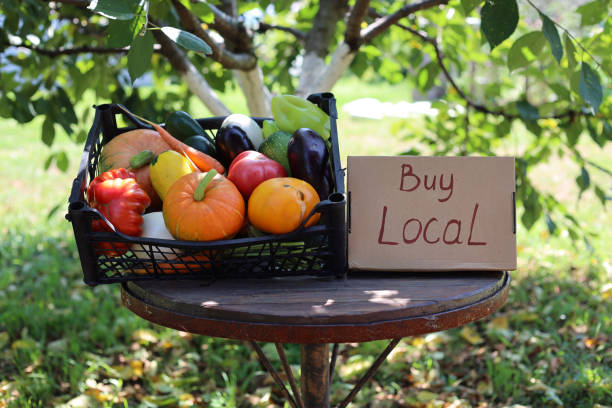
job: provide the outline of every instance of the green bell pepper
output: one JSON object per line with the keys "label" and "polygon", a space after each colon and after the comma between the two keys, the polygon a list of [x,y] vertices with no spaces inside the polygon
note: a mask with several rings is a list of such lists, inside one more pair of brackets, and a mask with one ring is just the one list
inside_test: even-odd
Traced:
{"label": "green bell pepper", "polygon": [[291,95],[281,95],[272,97],[271,104],[272,114],[277,125],[281,130],[292,133],[300,128],[309,128],[321,135],[324,140],[328,140],[330,136],[330,125],[329,116],[317,106],[307,100],[297,96]]}

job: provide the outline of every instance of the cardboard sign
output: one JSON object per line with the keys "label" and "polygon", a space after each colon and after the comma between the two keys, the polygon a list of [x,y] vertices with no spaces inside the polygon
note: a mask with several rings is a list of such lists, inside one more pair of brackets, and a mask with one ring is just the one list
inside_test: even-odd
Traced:
{"label": "cardboard sign", "polygon": [[502,270],[516,270],[515,175],[514,157],[425,157],[405,156],[391,157],[369,156],[348,156],[349,220],[348,253],[349,269],[397,271]]}

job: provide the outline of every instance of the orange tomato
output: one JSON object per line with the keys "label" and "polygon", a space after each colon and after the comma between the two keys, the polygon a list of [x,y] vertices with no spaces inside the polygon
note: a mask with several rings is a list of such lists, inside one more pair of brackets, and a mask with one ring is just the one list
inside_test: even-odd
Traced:
{"label": "orange tomato", "polygon": [[[267,233],[279,234],[291,232],[299,227],[320,200],[316,191],[308,182],[292,177],[282,177],[265,180],[253,190],[248,202],[248,218],[253,226]],[[320,219],[320,214],[316,213],[307,221],[306,226],[314,225]]]}

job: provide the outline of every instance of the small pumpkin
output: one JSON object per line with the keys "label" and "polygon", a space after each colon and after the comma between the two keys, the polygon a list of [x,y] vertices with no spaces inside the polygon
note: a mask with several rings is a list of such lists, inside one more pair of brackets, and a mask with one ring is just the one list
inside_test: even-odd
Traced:
{"label": "small pumpkin", "polygon": [[[308,182],[292,177],[270,178],[257,186],[251,194],[248,203],[248,219],[255,228],[268,233],[279,234],[288,233],[297,229],[320,201],[319,196],[315,189]],[[304,226],[310,226],[319,221],[320,213],[315,213]]]}
{"label": "small pumpkin", "polygon": [[151,199],[151,204],[148,211],[155,211],[161,209],[161,200],[151,184],[149,173],[149,162],[157,155],[171,148],[161,137],[158,132],[147,129],[136,129],[118,135],[105,144],[100,155],[99,167],[101,172],[117,168],[127,168],[135,174],[135,178],[137,182],[145,191]]}
{"label": "small pumpkin", "polygon": [[213,169],[206,173],[196,172],[185,175],[175,181],[169,189],[165,197],[162,209],[166,226],[175,239],[191,241],[209,241],[230,238],[237,234],[243,226],[245,214],[245,202],[236,186],[224,176]]}
{"label": "small pumpkin", "polygon": [[179,273],[180,274],[195,273],[203,271],[211,267],[211,258],[203,253],[196,253],[198,254],[188,255],[183,254],[179,255],[172,254],[166,256],[166,261],[157,260],[155,267],[151,262],[147,262],[146,258],[140,258],[143,259],[142,268],[137,268],[133,270],[136,274],[164,274],[166,275]]}

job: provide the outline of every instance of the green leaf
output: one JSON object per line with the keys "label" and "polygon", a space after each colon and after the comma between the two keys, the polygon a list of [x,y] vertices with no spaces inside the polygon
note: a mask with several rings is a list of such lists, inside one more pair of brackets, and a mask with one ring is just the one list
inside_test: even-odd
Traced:
{"label": "green leaf", "polygon": [[135,10],[144,3],[144,0],[93,0],[87,8],[110,19],[127,20],[131,19],[136,15]]}
{"label": "green leaf", "polygon": [[132,82],[145,73],[149,69],[153,52],[154,40],[152,33],[148,32],[143,36],[137,36],[132,43],[132,44],[128,53],[128,69]]}
{"label": "green leaf", "polygon": [[612,126],[606,121],[602,121],[602,136],[603,136],[605,140],[610,141],[612,140]]}
{"label": "green leaf", "polygon": [[595,120],[590,120],[587,118],[585,118],[586,125],[588,133],[591,138],[599,147],[603,148],[606,142],[605,140],[605,136],[604,134],[599,132],[597,128],[597,123],[593,123],[594,121]]}
{"label": "green leaf", "polygon": [[54,154],[50,154],[46,159],[44,165],[44,169],[47,170],[49,169],[52,162],[56,155],[55,152]]}
{"label": "green leaf", "polygon": [[575,71],[571,73],[569,78],[570,80],[570,90],[576,94],[577,95],[581,94],[579,89],[581,73],[580,70],[575,70]]}
{"label": "green leaf", "polygon": [[20,94],[16,94],[15,97],[16,99],[13,105],[13,110],[12,115],[15,120],[20,123],[27,123],[31,121],[35,117],[36,113],[32,104],[29,98],[24,97]]}
{"label": "green leaf", "polygon": [[580,194],[586,190],[590,185],[590,176],[588,172],[584,166],[581,169],[580,175],[576,177],[576,182],[580,189]]}
{"label": "green leaf", "polygon": [[594,114],[597,113],[603,98],[603,92],[598,74],[586,63],[582,62],[580,73],[579,93],[583,100],[593,108]]}
{"label": "green leaf", "polygon": [[604,20],[608,16],[608,12],[609,0],[595,0],[581,6],[576,10],[581,16],[581,27],[592,25],[596,24]]}
{"label": "green leaf", "polygon": [[367,69],[369,65],[368,63],[368,59],[365,53],[361,52],[358,52],[353,60],[350,65],[350,69],[357,77],[361,78],[363,74]]}
{"label": "green leaf", "polygon": [[516,29],[519,19],[519,15],[518,6],[516,0],[487,0],[481,10],[481,29],[489,44],[492,50],[510,36]]}
{"label": "green leaf", "polygon": [[579,235],[574,228],[568,228],[568,230],[567,230],[569,234],[571,239],[574,241],[576,241],[579,237]]}
{"label": "green leaf", "polygon": [[565,130],[569,146],[572,147],[576,145],[583,130],[583,127],[581,122],[577,117]]}
{"label": "green leaf", "polygon": [[87,133],[84,129],[80,129],[76,136],[75,142],[79,144],[81,144],[85,142],[87,138],[88,134]]}
{"label": "green leaf", "polygon": [[205,22],[214,19],[214,15],[209,3],[207,2],[199,2],[192,4],[191,12]]}
{"label": "green leaf", "polygon": [[524,35],[515,41],[508,52],[507,64],[510,71],[527,66],[538,57],[544,46],[546,39],[542,32],[538,31],[534,31]]}
{"label": "green leaf", "polygon": [[542,207],[539,201],[539,196],[535,191],[531,191],[526,200],[523,200],[524,211],[521,217],[521,220],[524,226],[529,230],[535,223],[539,218],[542,211]]}
{"label": "green leaf", "polygon": [[434,84],[439,72],[439,66],[436,61],[431,61],[421,69],[421,70],[417,75],[417,83],[418,87],[421,92],[427,92]]}
{"label": "green leaf", "polygon": [[42,130],[42,136],[41,136],[43,143],[47,145],[47,146],[51,146],[53,143],[55,136],[55,130],[53,121],[48,117],[46,117],[43,123]]}
{"label": "green leaf", "polygon": [[60,125],[68,135],[72,135],[72,126],[78,123],[78,119],[74,110],[73,105],[67,93],[63,88],[58,86],[55,93],[51,95],[49,106],[49,111],[47,112],[47,116],[51,120]]}
{"label": "green leaf", "polygon": [[[48,344],[48,350],[54,352],[62,352],[61,348],[66,348],[68,341],[65,337],[54,341]],[[47,215],[47,222],[51,219],[57,214],[59,210],[63,208],[63,203],[58,203],[50,209]]]}
{"label": "green leaf", "polygon": [[212,54],[212,49],[208,44],[198,37],[188,32],[172,27],[162,27],[161,29],[163,33],[167,36],[173,41],[185,48],[193,51],[200,52],[206,55]]}
{"label": "green leaf", "polygon": [[528,130],[535,135],[535,136],[540,137],[542,133],[542,129],[538,122],[533,120],[526,120],[523,122],[527,130]]}
{"label": "green leaf", "polygon": [[552,53],[555,58],[560,65],[563,54],[563,49],[557,29],[553,21],[546,15],[542,13],[539,13],[542,21],[542,31],[549,43],[551,47]]}
{"label": "green leaf", "polygon": [[553,82],[554,83],[549,83],[548,85],[555,93],[559,98],[565,100],[569,100],[570,96],[570,90],[565,86],[559,83]]}
{"label": "green leaf", "polygon": [[[152,17],[159,20],[164,19],[170,11],[170,5],[168,1],[164,0],[151,0],[150,3],[149,10]],[[197,3],[200,4],[202,3]]]}
{"label": "green leaf", "polygon": [[79,121],[74,110],[74,107],[69,97],[64,88],[60,87],[57,87],[57,96],[56,100],[60,105],[60,113],[66,117],[67,121],[75,124]]}
{"label": "green leaf", "polygon": [[518,109],[519,114],[523,120],[528,121],[534,121],[540,118],[538,108],[532,105],[526,100],[521,100],[516,103],[517,111]]}
{"label": "green leaf", "polygon": [[40,98],[35,100],[34,101],[33,99],[32,104],[37,114],[44,114],[48,111],[49,107],[49,103],[46,99]]}
{"label": "green leaf", "polygon": [[549,213],[546,213],[545,216],[545,221],[549,232],[552,236],[554,234],[557,228],[557,226],[555,222],[551,218]]}
{"label": "green leaf", "polygon": [[461,0],[461,4],[465,13],[465,15],[467,15],[484,1],[485,0]]}
{"label": "green leaf", "polygon": [[107,30],[108,37],[107,42],[107,46],[114,48],[122,48],[130,45],[132,41],[139,33],[143,26],[141,19],[137,18],[129,20],[112,20],[109,24]]}
{"label": "green leaf", "polygon": [[56,158],[56,164],[58,168],[59,169],[63,172],[67,171],[69,166],[69,160],[66,152],[65,151],[61,151],[57,153]]}
{"label": "green leaf", "polygon": [[605,191],[598,186],[595,186],[595,193],[601,202],[603,206],[605,206],[607,201],[611,199],[610,198],[606,196],[606,195]]}
{"label": "green leaf", "polygon": [[573,70],[576,66],[577,65],[577,61],[575,57],[576,49],[573,43],[573,42],[567,33],[564,33],[564,44],[568,63],[568,67]]}

